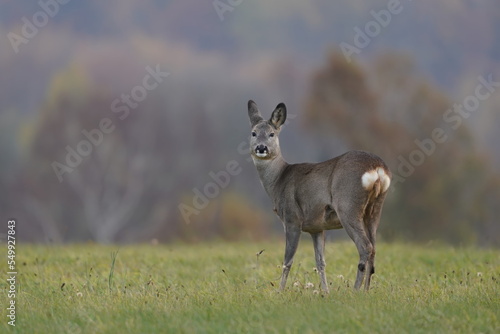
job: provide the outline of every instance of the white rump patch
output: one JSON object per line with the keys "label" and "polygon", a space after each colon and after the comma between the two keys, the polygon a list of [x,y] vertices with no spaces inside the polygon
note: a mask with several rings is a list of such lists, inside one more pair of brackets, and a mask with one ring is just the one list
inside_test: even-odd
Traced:
{"label": "white rump patch", "polygon": [[380,180],[380,188],[382,193],[386,192],[390,185],[391,180],[382,167],[379,167],[374,170],[369,171],[364,173],[362,176],[361,180],[362,182],[362,186],[367,190],[371,190],[377,180]]}
{"label": "white rump patch", "polygon": [[379,176],[379,175],[376,170],[372,170],[364,173],[361,178],[363,187],[367,190],[371,190],[373,186],[374,183],[378,180]]}
{"label": "white rump patch", "polygon": [[376,169],[379,176],[381,183],[381,185],[382,193],[386,192],[389,187],[391,182],[390,178],[385,172],[383,168],[380,167]]}

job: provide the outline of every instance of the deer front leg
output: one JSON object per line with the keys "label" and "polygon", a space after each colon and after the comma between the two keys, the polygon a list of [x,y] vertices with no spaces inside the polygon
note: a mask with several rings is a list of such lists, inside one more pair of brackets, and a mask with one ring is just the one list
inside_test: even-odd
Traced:
{"label": "deer front leg", "polygon": [[327,284],[325,271],[326,263],[324,258],[325,240],[325,233],[323,230],[322,232],[311,234],[313,241],[315,253],[316,269],[318,270],[321,282],[321,288],[324,292],[329,293],[329,289]]}
{"label": "deer front leg", "polygon": [[293,261],[294,256],[298,247],[299,242],[300,238],[301,232],[300,228],[295,227],[291,226],[285,226],[286,238],[286,243],[284,260],[280,286],[280,290],[283,291],[286,285],[286,283]]}

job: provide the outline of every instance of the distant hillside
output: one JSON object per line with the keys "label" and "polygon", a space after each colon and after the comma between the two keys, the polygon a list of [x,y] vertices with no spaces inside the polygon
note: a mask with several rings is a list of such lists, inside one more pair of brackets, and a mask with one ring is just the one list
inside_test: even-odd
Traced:
{"label": "distant hillside", "polygon": [[[51,76],[69,63],[106,54],[112,59],[127,57],[137,53],[170,62],[180,72],[187,70],[194,73],[187,80],[217,72],[210,80],[213,85],[220,80],[245,81],[266,91],[276,91],[300,100],[311,71],[321,65],[328,50],[340,47],[341,43],[355,45],[356,31],[364,31],[391,9],[393,12],[384,27],[378,22],[380,30],[359,53],[352,56],[355,60],[366,62],[388,50],[410,54],[424,77],[436,83],[455,100],[459,101],[469,94],[478,75],[492,74],[500,78],[500,8],[497,1],[446,0],[437,2],[429,0],[396,2],[383,0],[336,2],[321,0],[266,1],[262,0],[244,1],[235,7],[224,7],[224,11],[218,13],[213,1],[151,1],[113,0],[104,2],[95,0],[86,2],[72,1],[55,9],[51,4],[46,8],[56,12],[29,43],[20,45],[18,54],[14,53],[8,38],[9,33],[22,34],[23,18],[33,21],[33,16],[44,10],[38,2],[16,1],[4,2],[0,7],[0,110],[14,110],[25,113],[36,112],[44,98]],[[479,143],[500,154],[492,143],[498,142],[500,136],[495,129],[500,121],[491,109],[499,103],[491,99],[486,103],[491,107],[479,117],[471,118],[469,125],[478,135]],[[271,83],[270,77],[280,59],[286,63],[279,71],[288,71],[287,67],[293,67],[297,90],[285,92],[288,87],[278,87],[280,80]]]}
{"label": "distant hillside", "polygon": [[[237,57],[243,53],[282,52],[301,60],[320,61],[326,49],[337,46],[342,42],[353,43],[355,26],[364,29],[367,22],[374,20],[372,10],[376,13],[387,9],[392,0],[333,2],[327,0],[315,1],[244,1],[230,11],[224,12],[222,22],[211,1],[201,2],[194,0],[174,1],[150,1],[115,0],[103,2],[99,1],[71,2],[61,6],[60,11],[50,21],[49,26],[53,29],[62,29],[75,38],[119,39],[129,34],[139,32],[159,39],[181,41],[201,50],[217,50]],[[389,22],[361,53],[363,59],[385,49],[403,50],[412,54],[420,66],[438,82],[455,94],[460,77],[469,71],[491,71],[500,60],[500,40],[497,36],[500,29],[500,7],[495,0],[477,2],[466,0],[453,0],[439,1],[424,0],[420,1],[401,1],[396,15],[391,15]],[[18,30],[23,16],[29,18],[42,8],[35,2],[16,2],[2,3],[0,14],[0,25],[4,31]]]}

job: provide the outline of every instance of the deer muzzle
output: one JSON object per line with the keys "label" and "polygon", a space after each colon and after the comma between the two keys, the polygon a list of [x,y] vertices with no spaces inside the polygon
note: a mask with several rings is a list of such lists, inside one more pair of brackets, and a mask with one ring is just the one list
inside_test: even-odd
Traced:
{"label": "deer muzzle", "polygon": [[255,153],[257,157],[267,157],[269,153],[267,146],[260,144],[262,145],[258,145],[255,149]]}

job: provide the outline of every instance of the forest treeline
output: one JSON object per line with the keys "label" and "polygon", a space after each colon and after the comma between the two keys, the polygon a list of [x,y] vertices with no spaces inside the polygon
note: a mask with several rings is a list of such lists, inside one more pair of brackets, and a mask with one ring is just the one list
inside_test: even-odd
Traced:
{"label": "forest treeline", "polygon": [[[103,63],[71,63],[54,75],[38,113],[21,125],[19,167],[10,171],[5,195],[1,197],[2,207],[18,217],[20,236],[29,241],[58,242],[143,242],[155,239],[163,242],[181,240],[266,238],[282,232],[246,153],[249,127],[246,117],[246,99],[255,97],[238,88],[226,96],[210,89],[210,83],[175,86],[163,64],[146,68],[115,87],[113,78],[101,79],[97,70]],[[373,152],[383,157],[394,173],[393,183],[384,210],[380,231],[381,240],[412,240],[422,242],[437,240],[458,244],[500,245],[499,210],[500,180],[486,154],[476,146],[474,137],[468,129],[468,117],[452,120],[454,102],[441,89],[418,73],[411,58],[397,53],[386,53],[367,63],[348,62],[340,52],[328,52],[322,66],[308,74],[305,98],[302,103],[291,108],[293,115],[282,137],[285,158],[325,160],[348,149],[360,149]],[[478,78],[479,92],[485,96],[494,86],[488,87]],[[288,73],[286,66],[279,71],[285,90]]]}

